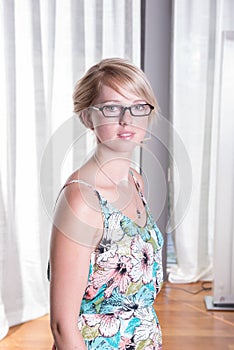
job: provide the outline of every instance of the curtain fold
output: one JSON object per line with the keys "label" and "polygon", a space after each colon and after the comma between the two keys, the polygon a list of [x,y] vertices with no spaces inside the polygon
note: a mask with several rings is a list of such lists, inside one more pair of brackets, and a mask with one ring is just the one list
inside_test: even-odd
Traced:
{"label": "curtain fold", "polygon": [[[0,130],[0,339],[6,335],[10,326],[38,317],[48,312],[48,283],[46,277],[46,269],[49,252],[49,240],[53,205],[59,189],[72,170],[79,166],[92,150],[91,138],[78,120],[73,117],[72,94],[75,83],[92,64],[105,57],[118,56],[132,60],[135,64],[140,65],[140,0],[117,1],[111,0],[62,0],[8,1],[0,0],[0,93],[1,97],[0,114],[1,125]],[[64,147],[61,154],[57,155],[59,147],[62,143]],[[54,141],[59,134],[60,145]],[[60,157],[59,167],[55,160]]]}
{"label": "curtain fold", "polygon": [[[216,155],[218,128],[219,79],[221,51],[221,38],[224,30],[233,30],[234,24],[234,1],[227,0],[191,1],[182,0],[173,2],[174,9],[173,20],[173,55],[171,64],[173,73],[172,82],[172,104],[173,124],[183,141],[189,155],[192,168],[192,177],[193,187],[189,206],[183,222],[174,231],[177,264],[170,273],[169,281],[176,283],[183,283],[194,282],[200,279],[213,279],[213,245],[214,223],[215,191],[214,186],[216,179]],[[183,191],[183,178],[176,178],[176,170],[174,167],[173,192]],[[175,223],[179,214],[179,207],[174,214]],[[177,144],[173,142],[174,152],[177,152]]]}

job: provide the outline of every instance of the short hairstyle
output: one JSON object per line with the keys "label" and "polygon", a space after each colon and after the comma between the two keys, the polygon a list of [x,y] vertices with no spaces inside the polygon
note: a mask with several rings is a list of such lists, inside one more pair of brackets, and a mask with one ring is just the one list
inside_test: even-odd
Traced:
{"label": "short hairstyle", "polygon": [[86,73],[77,83],[74,90],[73,97],[74,111],[79,117],[82,123],[86,125],[81,112],[85,110],[90,106],[94,104],[100,93],[102,86],[105,85],[110,87],[119,93],[124,89],[133,93],[144,99],[147,102],[154,106],[153,115],[157,114],[158,110],[158,105],[154,93],[148,80],[145,74],[142,70],[125,59],[119,58],[107,58],[92,66]]}

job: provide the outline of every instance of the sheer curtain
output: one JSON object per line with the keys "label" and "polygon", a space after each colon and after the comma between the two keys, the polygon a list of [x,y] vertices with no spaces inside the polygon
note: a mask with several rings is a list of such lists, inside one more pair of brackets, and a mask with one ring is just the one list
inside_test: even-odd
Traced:
{"label": "sheer curtain", "polygon": [[[193,185],[190,202],[185,213],[183,222],[176,226],[177,217],[181,217],[180,206],[176,208],[174,215],[175,229],[175,241],[177,261],[177,265],[170,273],[169,280],[176,283],[193,282],[202,279],[212,279],[212,262],[215,200],[216,154],[218,131],[220,81],[221,41],[224,31],[234,30],[234,2],[230,0],[189,0],[174,1],[173,27],[172,88],[172,106],[173,124],[182,139],[189,156],[192,168],[192,181]],[[174,167],[173,181],[174,193],[174,201],[176,201],[176,194],[181,191],[183,196],[187,197],[186,188],[182,187],[186,180],[186,176],[178,178]],[[177,145],[174,141],[174,154],[178,153]]]}
{"label": "sheer curtain", "polygon": [[[84,132],[79,122],[72,122],[72,93],[74,84],[89,66],[104,57],[117,56],[127,58],[140,65],[140,1],[124,0],[113,1],[107,0],[86,1],[82,0],[34,0],[8,1],[0,0],[0,94],[1,98],[0,111],[1,116],[0,139],[0,339],[7,334],[9,326],[38,317],[48,312],[48,283],[46,279],[46,270],[50,230],[50,219],[55,193],[78,161],[77,156],[85,157],[92,147],[90,136]],[[54,167],[58,143],[52,141],[58,136],[65,136],[65,154],[68,159],[62,159],[60,169]],[[73,142],[77,140],[76,132],[81,136],[75,151],[71,151]],[[72,156],[66,155],[70,152]],[[55,178],[57,182],[54,187]]]}

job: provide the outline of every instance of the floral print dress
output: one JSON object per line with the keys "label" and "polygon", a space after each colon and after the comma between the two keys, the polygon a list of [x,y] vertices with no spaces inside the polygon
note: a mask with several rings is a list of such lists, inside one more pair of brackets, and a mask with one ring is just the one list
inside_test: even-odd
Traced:
{"label": "floral print dress", "polygon": [[[132,173],[133,178],[146,209],[147,219],[145,226],[141,227],[114,207],[94,189],[99,199],[104,219],[104,231],[102,239],[95,251],[91,254],[90,268],[87,287],[84,294],[78,320],[78,327],[84,339],[87,349],[106,350],[116,349],[141,350],[162,349],[162,336],[159,322],[153,307],[154,300],[162,285],[163,277],[161,251],[162,253],[163,238],[150,212],[136,179]],[[76,180],[74,181],[85,183],[82,181]]]}

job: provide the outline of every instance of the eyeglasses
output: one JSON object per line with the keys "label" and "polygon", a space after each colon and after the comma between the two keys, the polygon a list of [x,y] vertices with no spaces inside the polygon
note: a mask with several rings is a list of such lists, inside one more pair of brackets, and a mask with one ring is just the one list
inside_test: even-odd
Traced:
{"label": "eyeglasses", "polygon": [[147,103],[143,103],[145,104],[137,104],[130,106],[126,107],[119,105],[105,105],[101,107],[95,106],[91,106],[88,108],[101,111],[104,117],[109,118],[118,118],[123,117],[124,114],[126,110],[129,110],[131,115],[135,117],[140,117],[149,116],[154,108],[155,107]]}

